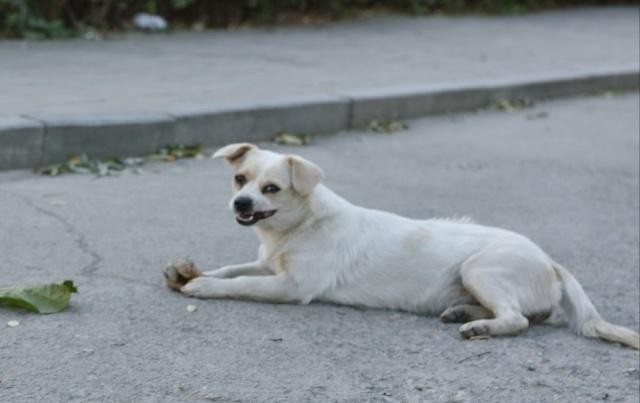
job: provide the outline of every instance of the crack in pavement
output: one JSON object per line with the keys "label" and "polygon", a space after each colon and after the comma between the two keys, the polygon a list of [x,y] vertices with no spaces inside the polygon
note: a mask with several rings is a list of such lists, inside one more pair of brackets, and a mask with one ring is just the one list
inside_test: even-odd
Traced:
{"label": "crack in pavement", "polygon": [[39,206],[27,197],[21,194],[15,193],[1,188],[0,191],[22,201],[22,202],[36,211],[52,219],[62,225],[67,234],[74,238],[74,242],[83,253],[91,258],[90,263],[81,268],[80,273],[82,275],[90,275],[97,270],[99,265],[104,259],[89,246],[85,236],[74,227],[67,219],[56,213],[45,209]]}

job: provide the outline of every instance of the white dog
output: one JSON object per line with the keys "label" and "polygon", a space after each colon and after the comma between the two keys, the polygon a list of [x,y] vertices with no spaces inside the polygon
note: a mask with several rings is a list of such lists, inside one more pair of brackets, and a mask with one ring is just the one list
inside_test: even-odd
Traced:
{"label": "white dog", "polygon": [[193,263],[185,261],[172,264],[164,271],[168,286],[190,296],[202,298],[236,298],[276,302],[308,303],[318,301],[375,308],[384,308],[439,315],[444,322],[463,322],[459,330],[463,337],[516,334],[526,329],[531,321],[555,320],[566,317],[573,331],[588,337],[597,337],[639,349],[639,333],[603,320],[575,278],[526,237],[506,230],[476,225],[467,220],[413,220],[389,213],[355,206],[337,195],[320,183],[324,173],[318,166],[298,156],[284,155],[260,149],[249,143],[224,146],[214,154],[214,158],[225,158],[235,169],[233,184],[235,192],[230,204],[238,223],[248,226],[254,225],[261,242],[257,261],[200,273]]}

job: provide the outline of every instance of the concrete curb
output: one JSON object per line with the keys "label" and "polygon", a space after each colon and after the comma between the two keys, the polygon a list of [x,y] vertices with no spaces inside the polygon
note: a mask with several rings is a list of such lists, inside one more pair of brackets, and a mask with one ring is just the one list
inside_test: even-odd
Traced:
{"label": "concrete curb", "polygon": [[339,131],[362,127],[374,119],[404,119],[476,109],[488,106],[500,100],[522,98],[538,100],[575,96],[606,91],[637,90],[640,85],[640,72],[636,66],[631,68],[524,79],[517,79],[452,86],[399,88],[361,92],[350,92],[313,98],[240,106],[220,110],[215,107],[157,113],[98,116],[70,116],[66,117],[42,115],[11,117],[0,117],[0,170],[29,168],[62,161],[71,153],[84,153],[97,157],[149,155],[164,145],[200,143],[205,147],[240,141],[262,141],[271,139],[278,132],[334,133]]}
{"label": "concrete curb", "polygon": [[40,122],[22,117],[9,117],[0,118],[0,169],[5,169],[29,167],[39,165],[42,152],[42,144],[44,137],[44,125]]}

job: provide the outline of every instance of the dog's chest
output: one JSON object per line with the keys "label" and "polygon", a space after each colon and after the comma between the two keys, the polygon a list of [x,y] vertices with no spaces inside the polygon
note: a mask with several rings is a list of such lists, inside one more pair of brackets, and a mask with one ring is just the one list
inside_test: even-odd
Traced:
{"label": "dog's chest", "polygon": [[280,273],[287,272],[291,263],[287,253],[283,252],[279,252],[272,255],[267,259],[268,266],[271,270],[277,274]]}
{"label": "dog's chest", "polygon": [[265,261],[270,270],[277,274],[289,271],[291,267],[291,255],[289,251],[281,245],[274,243],[265,243],[267,242],[261,244],[260,251],[260,257],[262,261]]}

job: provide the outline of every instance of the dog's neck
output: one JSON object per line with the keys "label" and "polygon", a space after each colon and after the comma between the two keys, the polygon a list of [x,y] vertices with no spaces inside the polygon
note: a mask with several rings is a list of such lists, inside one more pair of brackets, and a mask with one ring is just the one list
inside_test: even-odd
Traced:
{"label": "dog's neck", "polygon": [[255,228],[262,244],[267,245],[274,245],[279,243],[286,237],[288,237],[302,230],[308,230],[309,227],[318,226],[323,221],[345,210],[345,206],[352,206],[349,202],[342,198],[325,186],[320,183],[299,207],[300,210],[299,215],[300,219],[288,225],[284,228],[276,228],[269,226],[257,224]]}

